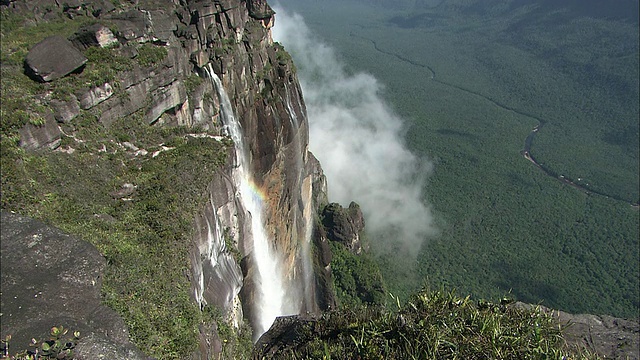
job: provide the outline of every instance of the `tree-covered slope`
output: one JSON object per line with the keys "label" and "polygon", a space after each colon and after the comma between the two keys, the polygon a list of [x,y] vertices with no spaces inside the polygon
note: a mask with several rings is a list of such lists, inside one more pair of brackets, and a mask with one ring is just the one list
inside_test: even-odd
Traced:
{"label": "tree-covered slope", "polygon": [[[379,256],[386,282],[394,292],[403,295],[424,281],[435,286],[444,285],[480,298],[497,298],[510,291],[520,299],[574,312],[605,313],[634,318],[638,316],[639,236],[638,195],[638,33],[633,2],[615,2],[632,6],[613,13],[596,11],[591,5],[574,2],[500,2],[501,6],[479,1],[446,1],[438,6],[403,8],[366,6],[358,2],[328,2],[284,2],[289,9],[301,12],[310,28],[334,48],[352,72],[368,71],[385,85],[384,96],[405,119],[407,144],[420,158],[433,162],[433,172],[424,185],[425,201],[433,205],[441,235],[426,239],[414,268],[405,259],[385,252]],[[543,171],[522,155],[527,138],[540,123],[544,124],[532,137],[529,152],[547,172]],[[371,234],[373,249],[381,238]],[[386,240],[395,241],[392,233]]]}

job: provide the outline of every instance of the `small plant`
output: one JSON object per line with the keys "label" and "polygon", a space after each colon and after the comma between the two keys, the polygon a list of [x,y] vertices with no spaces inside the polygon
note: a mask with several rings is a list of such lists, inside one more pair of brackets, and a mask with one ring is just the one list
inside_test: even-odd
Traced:
{"label": "small plant", "polygon": [[215,106],[215,101],[213,95],[209,92],[205,92],[203,96],[203,102],[211,106]]}
{"label": "small plant", "polygon": [[292,70],[295,72],[296,70],[295,64],[294,64],[291,56],[285,49],[281,44],[276,42],[274,45],[276,52],[276,59],[279,65],[284,66],[288,64],[290,65]]}
{"label": "small plant", "polygon": [[223,236],[225,243],[226,248],[228,252],[232,254],[235,260],[239,265],[242,259],[242,255],[239,250],[238,250],[234,240],[231,235],[230,233],[230,229],[228,226],[224,231]]}
{"label": "small plant", "polygon": [[5,337],[5,338],[1,340],[2,350],[3,359],[8,357],[9,355],[9,344],[12,336],[10,334]]}
{"label": "small plant", "polygon": [[38,345],[38,340],[32,339],[33,345],[39,347],[41,351],[40,352],[44,358],[59,359],[73,359],[73,347],[74,349],[80,337],[80,333],[77,331],[73,333],[73,337],[65,339],[65,336],[69,331],[62,326],[58,327],[51,327],[50,335],[50,339],[42,342]]}
{"label": "small plant", "polygon": [[10,355],[9,345],[12,336],[8,335],[2,340],[3,352],[3,359],[25,360],[48,359],[73,359],[73,350],[76,346],[80,338],[80,331],[73,332],[73,336],[66,336],[70,330],[61,326],[53,326],[50,331],[50,339],[41,342],[32,337],[30,345],[34,350],[26,350],[19,352],[13,356]]}
{"label": "small plant", "polygon": [[37,116],[31,116],[29,120],[29,123],[34,126],[39,127],[41,127],[45,125],[45,120],[43,117]]}

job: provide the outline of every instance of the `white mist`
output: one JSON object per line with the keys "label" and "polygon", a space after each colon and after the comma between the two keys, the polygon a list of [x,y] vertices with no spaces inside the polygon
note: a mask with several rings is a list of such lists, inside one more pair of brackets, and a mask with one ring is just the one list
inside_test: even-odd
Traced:
{"label": "white mist", "polygon": [[329,200],[347,204],[353,200],[360,204],[367,220],[367,231],[372,234],[393,234],[394,241],[400,241],[409,254],[417,254],[424,239],[437,233],[429,205],[425,201],[422,189],[431,170],[431,163],[412,154],[404,143],[405,122],[385,102],[381,94],[382,86],[373,76],[363,73],[348,73],[331,48],[313,36],[300,15],[291,13],[279,6],[275,6],[277,17],[273,33],[274,40],[281,42],[295,61],[307,108],[310,133],[309,148],[321,162],[330,187]]}

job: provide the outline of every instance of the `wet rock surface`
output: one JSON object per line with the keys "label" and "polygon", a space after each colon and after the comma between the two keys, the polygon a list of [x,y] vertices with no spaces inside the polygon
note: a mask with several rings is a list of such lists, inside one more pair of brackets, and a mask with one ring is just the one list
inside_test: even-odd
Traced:
{"label": "wet rock surface", "polygon": [[2,290],[0,298],[1,337],[12,334],[11,353],[27,348],[31,338],[46,340],[52,326],[62,326],[73,331],[80,331],[81,337],[77,347],[74,351],[77,359],[149,359],[130,343],[127,328],[118,314],[100,303],[100,289],[102,282],[102,274],[107,262],[93,245],[68,235],[39,221],[2,210],[1,215],[1,261],[0,265]]}

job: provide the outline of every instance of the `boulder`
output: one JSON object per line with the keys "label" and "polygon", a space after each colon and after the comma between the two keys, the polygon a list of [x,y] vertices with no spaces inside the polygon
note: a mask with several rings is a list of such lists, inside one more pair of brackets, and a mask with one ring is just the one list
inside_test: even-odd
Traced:
{"label": "boulder", "polygon": [[[124,183],[119,190],[110,193],[111,197],[115,199],[121,199],[129,197],[134,194],[136,190],[136,186],[130,183]],[[127,142],[123,143],[126,144],[130,144],[132,147],[133,145]],[[136,146],[135,151],[139,150]]]}
{"label": "boulder", "polygon": [[100,17],[101,15],[109,13],[114,11],[116,8],[112,2],[108,0],[96,0],[87,5],[90,10],[91,10],[91,14],[95,17]]}
{"label": "boulder", "polygon": [[116,27],[118,37],[124,39],[125,42],[129,41],[133,41],[141,43],[153,40],[150,35],[151,25],[150,20],[144,12],[136,10],[131,10],[113,15],[108,18]]}
{"label": "boulder", "polygon": [[55,120],[53,113],[49,112],[43,114],[43,125],[34,125],[30,123],[27,124],[19,130],[20,138],[20,146],[28,150],[36,150],[48,148],[53,150],[59,146],[61,141],[61,132]]}
{"label": "boulder", "polygon": [[84,6],[84,1],[82,0],[64,0],[61,2],[63,9],[71,9],[71,8],[75,9],[80,8],[83,4]]}
{"label": "boulder", "polygon": [[38,81],[45,82],[49,82],[65,76],[81,68],[87,62],[87,58],[67,40],[59,36],[55,35],[44,39],[33,47],[26,56],[25,62],[27,74]]}
{"label": "boulder", "polygon": [[52,100],[51,99],[50,106],[53,111],[55,120],[61,123],[67,123],[77,116],[80,112],[80,108],[74,96],[68,101]]}
{"label": "boulder", "polygon": [[64,233],[39,221],[2,210],[0,214],[0,243],[2,299],[0,311],[2,315],[0,331],[3,339],[8,335],[12,335],[10,346],[12,353],[27,349],[31,338],[47,339],[51,327],[61,325],[70,330],[80,332],[80,339],[74,353],[76,359],[148,359],[138,349],[129,342],[128,331],[121,317],[111,309],[101,304],[100,291],[106,260],[93,245]]}

